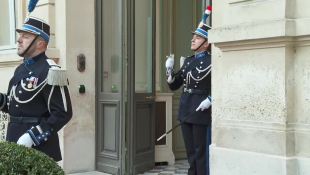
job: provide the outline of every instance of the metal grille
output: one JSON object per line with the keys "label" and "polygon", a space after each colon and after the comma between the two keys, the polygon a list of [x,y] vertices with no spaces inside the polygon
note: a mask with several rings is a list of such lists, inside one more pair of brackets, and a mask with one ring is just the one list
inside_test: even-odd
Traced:
{"label": "metal grille", "polygon": [[9,116],[7,113],[0,112],[0,141],[4,141],[6,137],[7,128],[8,124]]}

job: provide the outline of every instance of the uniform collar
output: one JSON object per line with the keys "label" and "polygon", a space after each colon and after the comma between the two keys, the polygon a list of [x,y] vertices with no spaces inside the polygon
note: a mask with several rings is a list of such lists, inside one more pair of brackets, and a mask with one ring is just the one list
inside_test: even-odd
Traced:
{"label": "uniform collar", "polygon": [[23,60],[24,65],[28,65],[32,64],[38,60],[41,56],[45,55],[45,52],[43,52],[33,57],[26,59]]}
{"label": "uniform collar", "polygon": [[200,58],[205,56],[206,55],[206,51],[202,51],[204,52],[197,53],[195,54],[195,58]]}

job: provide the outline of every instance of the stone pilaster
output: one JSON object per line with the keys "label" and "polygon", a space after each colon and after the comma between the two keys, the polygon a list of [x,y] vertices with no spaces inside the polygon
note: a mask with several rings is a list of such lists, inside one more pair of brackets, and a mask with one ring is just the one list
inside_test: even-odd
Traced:
{"label": "stone pilaster", "polygon": [[214,44],[212,61],[213,67],[212,71],[213,101],[213,138],[211,148],[211,174],[216,175],[293,175],[310,174],[310,168],[305,165],[310,163],[310,119],[309,114],[310,108],[308,100],[310,85],[309,72],[310,60],[310,16],[305,7],[310,5],[307,0],[220,0],[213,2],[213,28],[210,34],[210,42]]}

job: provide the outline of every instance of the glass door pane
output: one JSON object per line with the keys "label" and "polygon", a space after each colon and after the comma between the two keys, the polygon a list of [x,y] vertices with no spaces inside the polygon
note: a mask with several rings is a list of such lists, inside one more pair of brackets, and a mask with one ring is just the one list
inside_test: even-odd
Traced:
{"label": "glass door pane", "polygon": [[102,53],[102,58],[101,64],[102,70],[101,74],[102,78],[101,93],[120,93],[121,80],[121,72],[122,64],[121,66],[122,52],[122,14],[121,7],[122,0],[114,0],[112,1],[103,1],[104,7],[103,5],[102,18],[102,49],[101,47]]}
{"label": "glass door pane", "polygon": [[152,75],[154,70],[152,69],[153,65],[153,7],[153,1],[149,0],[135,0],[135,93],[153,93],[153,77]]}

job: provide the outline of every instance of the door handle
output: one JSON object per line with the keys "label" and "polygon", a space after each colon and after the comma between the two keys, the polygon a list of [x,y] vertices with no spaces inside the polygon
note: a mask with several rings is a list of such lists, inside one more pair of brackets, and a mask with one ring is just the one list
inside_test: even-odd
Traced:
{"label": "door handle", "polygon": [[146,97],[143,98],[147,99],[156,99],[158,97],[154,96],[150,96]]}

